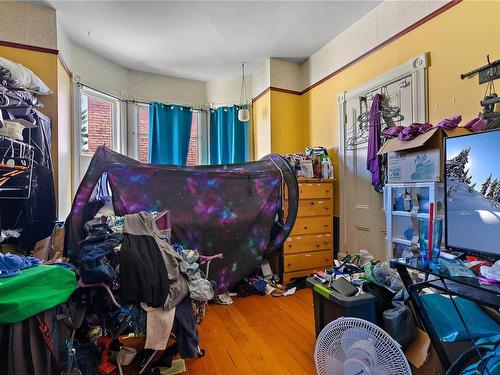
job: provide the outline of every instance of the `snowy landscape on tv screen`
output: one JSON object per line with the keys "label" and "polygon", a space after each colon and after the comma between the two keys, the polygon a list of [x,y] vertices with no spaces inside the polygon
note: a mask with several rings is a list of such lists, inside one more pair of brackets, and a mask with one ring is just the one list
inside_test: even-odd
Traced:
{"label": "snowy landscape on tv screen", "polygon": [[447,208],[448,247],[466,249],[500,255],[500,131],[495,131],[467,136],[446,139]]}

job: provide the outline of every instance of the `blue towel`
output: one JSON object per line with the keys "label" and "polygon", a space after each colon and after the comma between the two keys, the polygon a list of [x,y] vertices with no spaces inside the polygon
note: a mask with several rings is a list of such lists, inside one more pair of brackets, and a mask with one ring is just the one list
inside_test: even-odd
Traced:
{"label": "blue towel", "polygon": [[19,274],[21,270],[32,267],[38,265],[42,263],[39,259],[29,256],[20,256],[8,253],[8,254],[0,254],[0,277],[8,277],[13,276]]}

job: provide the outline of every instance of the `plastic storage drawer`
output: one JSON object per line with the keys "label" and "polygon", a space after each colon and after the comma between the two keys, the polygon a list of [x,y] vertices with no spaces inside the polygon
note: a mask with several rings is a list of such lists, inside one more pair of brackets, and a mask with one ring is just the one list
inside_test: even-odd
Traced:
{"label": "plastic storage drawer", "polygon": [[312,277],[307,279],[307,284],[312,290],[313,296],[316,337],[328,323],[341,317],[354,317],[364,319],[378,325],[376,310],[376,298],[373,294],[366,293],[356,296],[347,297],[335,291],[324,286]]}

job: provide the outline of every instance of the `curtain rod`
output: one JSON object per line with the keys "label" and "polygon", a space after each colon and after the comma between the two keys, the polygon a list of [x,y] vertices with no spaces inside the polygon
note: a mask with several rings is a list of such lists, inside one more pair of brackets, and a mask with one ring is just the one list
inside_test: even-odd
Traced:
{"label": "curtain rod", "polygon": [[[80,86],[82,86],[108,96],[116,100],[127,103],[133,103],[149,105],[151,103],[149,102],[144,101],[129,99],[125,99],[118,97],[117,96],[104,91],[77,80],[76,83]],[[194,110],[202,111],[206,111],[208,109],[201,107],[196,107],[191,105],[181,104],[175,104],[176,105],[190,107]],[[170,103],[169,103],[167,103],[172,105],[174,105]]]}
{"label": "curtain rod", "polygon": [[105,95],[112,97],[114,99],[121,101],[123,101],[123,99],[118,97],[115,95],[109,93],[102,90],[89,85],[77,80],[76,83],[81,87],[85,87],[98,92]]}
{"label": "curtain rod", "polygon": [[[141,100],[127,99],[120,98],[115,95],[111,94],[110,93],[94,87],[80,81],[76,80],[76,82],[79,86],[83,86],[90,89],[111,97],[119,101],[127,103],[132,103],[148,105],[151,103],[146,101]],[[232,102],[220,102],[218,103],[214,102],[210,106],[206,108],[202,107],[196,107],[191,105],[181,104],[176,104],[174,105],[187,106],[192,107],[193,110],[202,111],[207,111],[212,108],[212,105],[219,106],[231,105],[240,106],[240,104],[236,104]],[[172,105],[172,103],[164,103],[168,104]],[[248,105],[249,109],[252,105]]]}
{"label": "curtain rod", "polygon": [[[208,109],[201,107],[196,107],[191,105],[181,104],[166,103],[162,103],[162,104],[169,105],[177,105],[181,106],[190,107],[194,110],[201,111],[205,111]],[[127,99],[122,99],[123,102],[130,103],[142,104],[146,105],[150,105],[150,102],[143,101],[139,100]]]}

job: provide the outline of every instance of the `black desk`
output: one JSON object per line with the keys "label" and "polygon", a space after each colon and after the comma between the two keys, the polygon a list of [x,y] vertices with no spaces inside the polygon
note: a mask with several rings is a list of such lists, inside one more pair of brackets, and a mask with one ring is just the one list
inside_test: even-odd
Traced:
{"label": "black desk", "polygon": [[[447,268],[440,264],[430,267],[422,263],[418,257],[410,258],[399,258],[391,260],[390,265],[397,270],[409,294],[410,299],[414,306],[419,319],[427,332],[443,365],[447,369],[451,366],[451,361],[433,326],[431,318],[425,309],[419,295],[420,291],[424,288],[430,287],[442,291],[451,296],[459,296],[475,302],[479,305],[487,306],[498,309],[500,306],[500,286],[481,284],[477,277],[463,277],[451,276]],[[410,268],[426,275],[424,281],[416,282],[412,279],[409,273]],[[462,317],[455,304],[453,303],[458,315]],[[464,325],[467,331],[467,321]]]}

